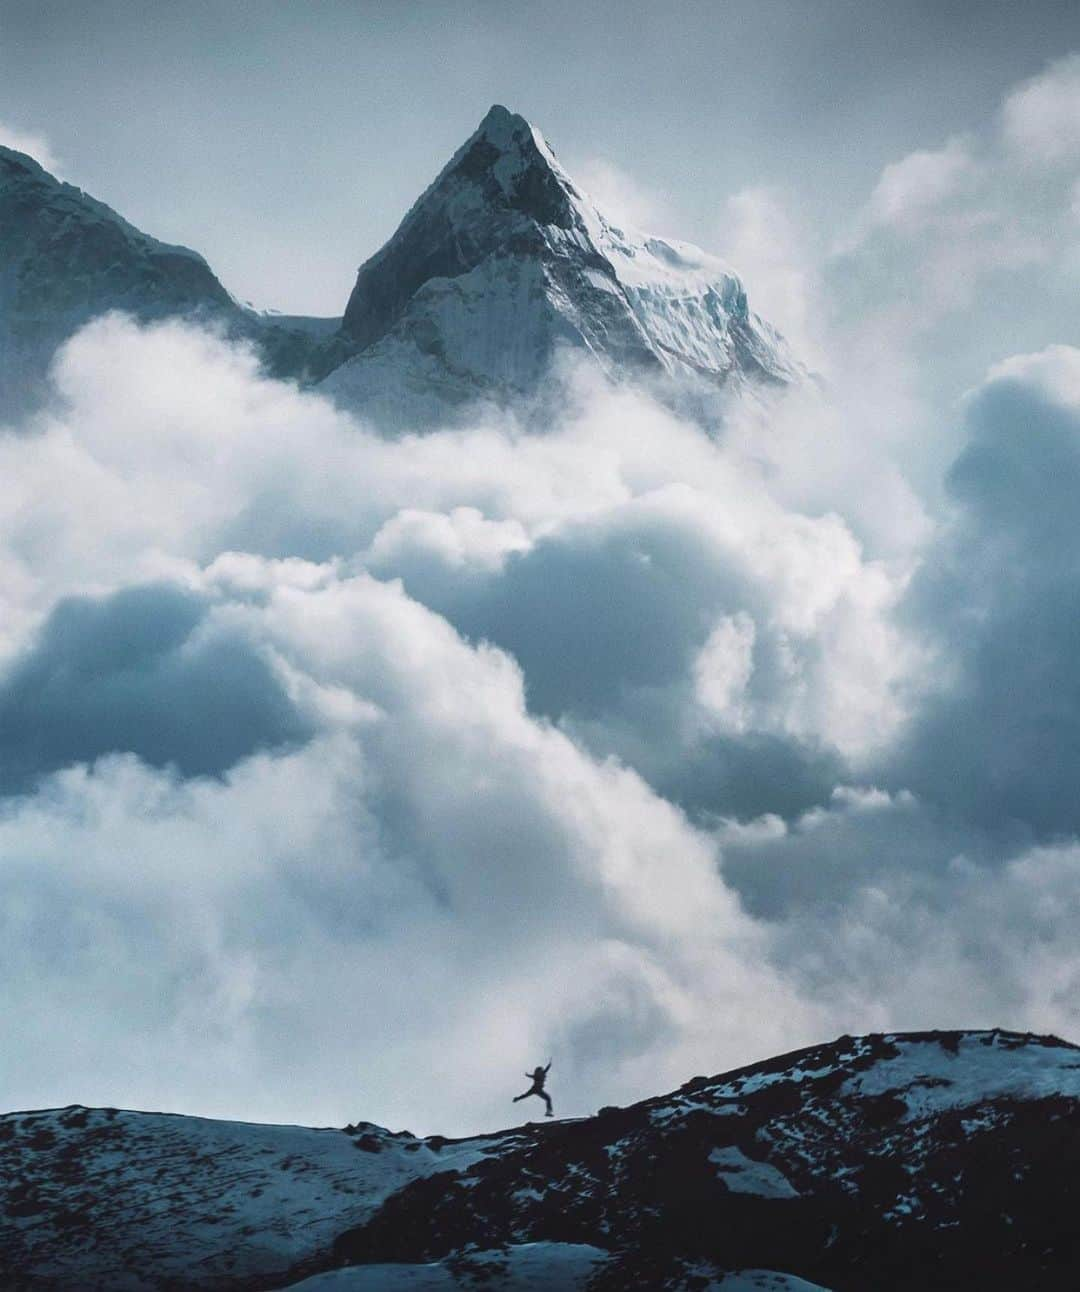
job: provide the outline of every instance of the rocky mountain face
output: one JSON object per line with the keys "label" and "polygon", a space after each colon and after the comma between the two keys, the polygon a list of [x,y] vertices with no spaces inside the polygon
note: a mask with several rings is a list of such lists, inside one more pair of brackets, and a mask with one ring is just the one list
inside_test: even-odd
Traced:
{"label": "rocky mountain face", "polygon": [[875,1292],[1006,1288],[1057,1292],[1080,1281],[1076,1164],[1080,1147],[1080,1049],[1053,1038],[994,1031],[850,1036],[717,1077],[697,1077],[674,1093],[580,1120],[545,1122],[467,1140],[420,1139],[367,1124],[328,1131],[75,1107],[0,1117],[0,1285],[15,1289],[263,1289],[298,1286],[309,1292],[366,1292],[384,1289],[659,1289]]}
{"label": "rocky mountain face", "polygon": [[392,431],[441,423],[479,401],[500,405],[542,402],[553,364],[562,353],[584,361],[612,378],[647,379],[663,392],[714,393],[732,382],[769,385],[795,379],[802,371],[779,335],[750,311],[741,282],[723,263],[691,246],[634,232],[603,214],[569,178],[540,134],[524,119],[496,105],[417,202],[389,242],[362,266],[341,321],[259,314],[234,300],[198,253],[157,241],[87,194],[54,178],[26,155],[0,148],[0,415],[10,416],[40,400],[47,366],[58,345],[93,316],[118,308],[147,321],[176,315],[206,321],[257,347],[270,374],[320,386],[340,404]]}
{"label": "rocky mountain face", "polygon": [[608,376],[633,375],[718,387],[731,378],[779,383],[794,378],[799,368],[777,333],[749,310],[741,282],[724,264],[694,247],[626,230],[600,212],[560,166],[541,134],[524,118],[496,105],[412,208],[391,240],[361,268],[341,326],[353,356],[332,373],[325,386],[345,403],[415,423],[446,415],[446,409],[478,400],[533,397],[560,350],[596,363]]}
{"label": "rocky mountain face", "polygon": [[272,319],[240,306],[227,292],[201,256],[187,248],[165,244],[141,232],[106,205],[49,174],[29,156],[0,146],[0,415],[14,415],[40,401],[47,367],[59,345],[90,319],[115,309],[147,321],[177,316],[198,319],[222,328],[231,336],[255,342],[270,373],[282,376],[324,375],[321,352],[338,321]]}

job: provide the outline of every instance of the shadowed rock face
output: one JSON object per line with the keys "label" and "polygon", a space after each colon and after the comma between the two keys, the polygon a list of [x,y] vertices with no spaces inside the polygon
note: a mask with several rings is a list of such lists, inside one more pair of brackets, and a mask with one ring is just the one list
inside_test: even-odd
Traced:
{"label": "shadowed rock face", "polygon": [[21,320],[48,329],[57,318],[84,319],[109,308],[177,313],[205,306],[230,307],[231,299],[201,256],[186,248],[164,244],[140,232],[109,208],[70,185],[60,182],[25,155],[0,147],[0,245],[3,249],[3,306]]}
{"label": "shadowed rock face", "polygon": [[308,1291],[459,1287],[591,1289],[818,1289],[928,1292],[965,1287],[1046,1290],[1075,1286],[1080,1270],[1076,1209],[1080,1194],[1071,1166],[1080,1151],[1080,1049],[1052,1038],[997,1032],[953,1032],[845,1038],[714,1078],[695,1078],[675,1093],[584,1120],[538,1124],[462,1141],[390,1133],[368,1124],[329,1132],[76,1108],[0,1117],[0,1281],[4,1287],[245,1289],[303,1285]]}
{"label": "shadowed rock face", "polygon": [[[569,196],[542,154],[527,121],[496,106],[409,213],[390,243],[361,267],[343,319],[342,330],[359,351],[382,338],[398,321],[414,294],[432,278],[454,279],[471,271],[489,255],[512,251],[540,256],[544,250],[543,225],[585,232]],[[499,166],[513,168],[510,179],[500,183]]]}
{"label": "shadowed rock face", "polygon": [[437,1259],[472,1242],[483,1248],[539,1241],[600,1244],[612,1254],[589,1286],[596,1289],[677,1286],[678,1270],[759,1267],[784,1270],[836,1290],[990,1287],[1058,1288],[1080,1273],[1080,1240],[1072,1220],[1080,1189],[1064,1166],[1080,1146],[1080,1050],[1055,1040],[1001,1033],[946,1033],[849,1038],[722,1077],[692,1081],[673,1095],[574,1124],[538,1129],[511,1153],[489,1156],[464,1173],[419,1179],[389,1200],[371,1221],[339,1239],[335,1250],[346,1261]]}
{"label": "shadowed rock face", "polygon": [[89,319],[111,309],[127,310],[142,318],[230,310],[234,304],[202,258],[185,248],[169,246],[140,233],[107,207],[69,185],[58,182],[29,157],[0,146],[0,409],[17,409],[31,400],[56,347]]}
{"label": "shadowed rock face", "polygon": [[322,376],[334,360],[323,355],[326,331],[314,320],[276,323],[241,307],[224,288],[201,255],[186,248],[162,243],[132,226],[109,207],[71,185],[57,180],[28,156],[0,146],[0,415],[13,415],[40,401],[45,374],[56,349],[84,323],[111,310],[121,310],[147,322],[170,317],[192,318],[218,326],[232,336],[256,343],[271,374],[282,376]]}

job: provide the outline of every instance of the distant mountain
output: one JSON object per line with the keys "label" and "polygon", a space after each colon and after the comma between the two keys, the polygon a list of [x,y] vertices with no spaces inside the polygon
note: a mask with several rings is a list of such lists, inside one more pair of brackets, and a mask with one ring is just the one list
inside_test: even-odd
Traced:
{"label": "distant mountain", "polygon": [[297,1286],[308,1292],[427,1292],[455,1288],[544,1290],[662,1289],[793,1292],[950,1292],[962,1288],[1056,1292],[1079,1285],[1080,1049],[1054,1038],[995,1031],[877,1035],[836,1041],[713,1078],[696,1078],[674,1093],[582,1120],[539,1123],[467,1140],[422,1139],[364,1124],[336,1132],[75,1107],[0,1117],[0,1286],[15,1289],[260,1289]]}
{"label": "distant mountain", "polygon": [[723,263],[692,246],[634,232],[601,213],[560,166],[541,134],[524,118],[496,105],[412,208],[391,240],[362,266],[343,318],[342,331],[353,357],[333,372],[324,386],[344,403],[402,422],[438,419],[450,407],[478,400],[533,396],[560,348],[591,359],[609,376],[636,375],[718,386],[732,378],[785,383],[801,371],[779,334],[750,311],[741,282]]}
{"label": "distant mountain", "polygon": [[51,175],[27,155],[0,147],[0,416],[11,416],[41,400],[47,366],[59,345],[89,319],[115,308],[145,321],[177,316],[204,321],[256,346],[270,375],[317,384],[343,406],[373,418],[389,430],[434,424],[477,402],[542,401],[552,363],[562,351],[592,363],[611,378],[650,378],[661,392],[712,394],[730,383],[786,383],[803,372],[778,333],[749,310],[741,281],[722,262],[687,244],[636,233],[603,214],[571,181],[538,131],[524,119],[496,105],[417,202],[388,243],[362,266],[342,319],[310,319],[255,312],[234,300],[199,254],[143,234],[106,205]]}
{"label": "distant mountain", "polygon": [[230,296],[201,256],[187,248],[163,243],[135,228],[109,207],[48,173],[28,155],[0,146],[0,415],[16,414],[40,400],[45,372],[58,346],[90,319],[115,308],[147,321],[174,316],[192,317],[221,326],[230,335],[252,341],[261,349],[267,368],[277,376],[322,376],[328,366],[322,357],[327,335],[336,329],[338,320],[276,319],[243,307]]}

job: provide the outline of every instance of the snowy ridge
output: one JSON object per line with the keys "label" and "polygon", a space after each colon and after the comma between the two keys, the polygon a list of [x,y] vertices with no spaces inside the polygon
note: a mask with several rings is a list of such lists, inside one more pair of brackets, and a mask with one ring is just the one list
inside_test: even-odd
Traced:
{"label": "snowy ridge", "polygon": [[1064,1166],[1080,1154],[1080,1049],[1055,1038],[996,1032],[893,1034],[848,1038],[712,1078],[698,1077],[671,1094],[581,1120],[532,1124],[472,1140],[419,1139],[368,1125],[321,1131],[78,1108],[0,1117],[0,1286],[33,1289],[247,1289],[289,1286],[359,1292],[378,1288],[697,1289],[790,1292],[1022,1287],[1037,1292],[1077,1285],[1080,1251],[1075,1215],[1080,1189]]}
{"label": "snowy ridge", "polygon": [[0,1161],[6,1194],[0,1253],[4,1288],[24,1277],[27,1286],[125,1289],[270,1285],[297,1267],[326,1257],[339,1231],[372,1216],[391,1193],[424,1174],[471,1166],[484,1154],[483,1140],[458,1145],[427,1142],[367,1125],[350,1131],[228,1122],[176,1115],[77,1108],[11,1114],[0,1118]]}

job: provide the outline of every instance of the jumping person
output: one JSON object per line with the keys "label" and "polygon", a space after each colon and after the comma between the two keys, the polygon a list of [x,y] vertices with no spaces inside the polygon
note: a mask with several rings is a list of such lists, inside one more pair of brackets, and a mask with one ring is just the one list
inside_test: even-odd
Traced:
{"label": "jumping person", "polygon": [[546,1067],[537,1066],[533,1072],[524,1074],[532,1081],[532,1086],[526,1092],[514,1098],[512,1102],[518,1102],[528,1097],[535,1095],[543,1099],[547,1106],[546,1117],[553,1117],[552,1101],[544,1088],[546,1078],[551,1066],[551,1058]]}

